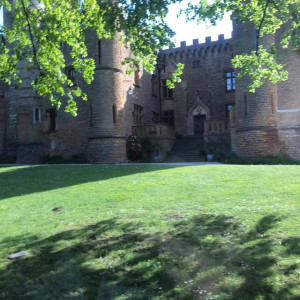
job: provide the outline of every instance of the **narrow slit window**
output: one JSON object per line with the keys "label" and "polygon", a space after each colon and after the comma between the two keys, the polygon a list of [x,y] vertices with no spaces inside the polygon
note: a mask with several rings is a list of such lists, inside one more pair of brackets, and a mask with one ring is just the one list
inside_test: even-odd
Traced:
{"label": "narrow slit window", "polygon": [[102,62],[102,43],[101,38],[98,42],[98,62],[101,66]]}
{"label": "narrow slit window", "polygon": [[247,116],[248,114],[248,108],[247,99],[247,95],[244,95],[244,115]]}
{"label": "narrow slit window", "polygon": [[271,92],[270,95],[271,113],[271,114],[275,114],[276,112],[276,107],[275,96],[274,92]]}
{"label": "narrow slit window", "polygon": [[66,74],[67,72],[67,77],[72,83],[72,85],[75,85],[75,71],[74,67],[69,67],[68,69],[67,67]]}
{"label": "narrow slit window", "polygon": [[136,65],[136,69],[134,73],[134,83],[135,85],[139,85],[140,81],[139,83],[140,79],[140,66],[138,65]]}
{"label": "narrow slit window", "polygon": [[113,123],[116,123],[116,106],[114,105],[112,106],[113,114]]}
{"label": "narrow slit window", "polygon": [[41,123],[42,121],[42,117],[41,108],[39,107],[37,107],[33,109],[33,123]]}
{"label": "narrow slit window", "polygon": [[56,131],[56,111],[54,107],[53,109],[49,109],[48,112],[48,117],[49,131],[52,132]]}
{"label": "narrow slit window", "polygon": [[162,92],[163,96],[163,99],[172,99],[173,97],[173,90],[168,88],[167,84],[167,80],[162,80],[162,86],[163,92],[162,90],[163,94]]}

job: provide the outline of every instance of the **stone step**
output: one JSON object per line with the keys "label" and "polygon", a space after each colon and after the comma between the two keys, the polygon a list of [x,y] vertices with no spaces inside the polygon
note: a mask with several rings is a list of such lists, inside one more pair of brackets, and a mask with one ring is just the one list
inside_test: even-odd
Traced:
{"label": "stone step", "polygon": [[183,137],[179,139],[177,139],[171,151],[171,155],[165,159],[165,162],[199,162],[203,161],[200,156],[200,150],[203,146],[204,142],[201,138],[193,136],[186,136],[188,137]]}

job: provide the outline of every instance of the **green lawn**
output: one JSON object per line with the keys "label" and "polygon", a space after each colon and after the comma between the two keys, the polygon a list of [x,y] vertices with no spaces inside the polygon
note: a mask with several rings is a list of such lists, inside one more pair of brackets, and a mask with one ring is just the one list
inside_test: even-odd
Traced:
{"label": "green lawn", "polygon": [[[300,299],[300,166],[248,166],[212,165],[175,167],[146,165],[126,166],[45,166],[0,168],[0,299],[188,299],[252,300],[273,299]],[[7,256],[18,251],[29,251],[29,256],[10,260]]]}

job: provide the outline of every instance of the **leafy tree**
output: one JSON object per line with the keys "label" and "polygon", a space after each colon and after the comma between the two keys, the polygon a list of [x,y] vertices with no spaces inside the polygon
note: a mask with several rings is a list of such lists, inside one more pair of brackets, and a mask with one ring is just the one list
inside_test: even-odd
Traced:
{"label": "leafy tree", "polygon": [[[198,22],[209,20],[211,24],[215,24],[218,19],[221,19],[225,12],[231,12],[235,23],[247,22],[252,22],[256,28],[256,39],[257,49],[248,54],[237,55],[232,61],[234,67],[240,70],[238,77],[249,75],[252,81],[249,89],[252,93],[266,81],[264,80],[269,80],[273,83],[281,81],[287,80],[288,76],[287,71],[283,70],[284,64],[282,60],[282,54],[287,55],[291,49],[299,49],[300,45],[300,0],[294,0],[215,0],[212,4],[210,0],[200,0],[198,4],[189,4],[186,11],[188,20],[198,20]],[[285,27],[282,31],[280,46],[281,49],[277,49],[274,44],[265,49],[260,43],[262,36],[269,34],[273,34],[282,28],[280,27]],[[286,49],[284,53],[282,49]]]}
{"label": "leafy tree", "polygon": [[[134,58],[126,58],[124,63],[129,65],[129,70],[134,70],[137,64],[142,64],[147,71],[153,70],[156,60],[155,52],[159,49],[172,44],[171,40],[174,34],[164,21],[170,4],[183,1],[177,0],[67,0],[0,0],[0,5],[12,16],[12,23],[2,27],[2,32],[5,42],[0,44],[0,79],[10,84],[20,84],[21,80],[19,75],[20,61],[26,61],[28,70],[37,75],[31,84],[40,95],[49,99],[53,105],[60,106],[62,97],[66,97],[69,101],[65,111],[76,115],[76,98],[88,99],[79,87],[74,88],[65,73],[66,64],[64,54],[61,48],[62,43],[68,44],[75,71],[81,73],[85,81],[89,84],[93,79],[95,64],[94,60],[88,56],[85,35],[85,30],[94,30],[100,39],[104,38],[111,39],[118,35],[122,42],[129,42]],[[199,0],[197,5],[190,3],[185,13],[188,19],[207,20],[213,24],[227,12],[231,12],[237,22],[253,22],[257,28],[257,38],[258,42],[263,35],[273,33],[283,25],[287,27],[282,37],[281,46],[288,49],[299,47],[300,43],[299,33],[300,29],[300,0],[214,0]],[[269,79],[274,82],[288,78],[286,72],[282,71],[283,63],[279,61],[279,57],[274,46],[267,50],[260,46],[258,50],[248,55],[237,56],[233,61],[235,67],[241,68],[241,75],[248,74],[252,77],[253,83],[250,88],[253,90],[261,84],[263,79]],[[168,83],[171,87],[178,80],[183,66],[179,63],[177,72],[173,74]]]}

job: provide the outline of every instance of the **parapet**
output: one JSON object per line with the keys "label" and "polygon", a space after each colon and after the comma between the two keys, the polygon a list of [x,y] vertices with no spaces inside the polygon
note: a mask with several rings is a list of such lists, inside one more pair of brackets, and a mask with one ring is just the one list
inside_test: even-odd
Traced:
{"label": "parapet", "polygon": [[225,40],[224,34],[219,34],[218,36],[218,40],[214,41],[211,40],[211,36],[205,37],[205,43],[199,43],[199,39],[193,39],[193,41],[192,45],[187,45],[186,41],[181,41],[180,43],[180,47],[176,47],[174,48],[170,47],[169,49],[159,50],[160,54],[175,56],[179,55],[178,54],[182,55],[184,54],[188,55],[191,53],[195,54],[197,51],[200,56],[202,53],[207,54],[209,51],[213,53],[217,50],[219,52],[223,49],[227,50],[226,49],[231,46],[232,38],[226,39]]}

